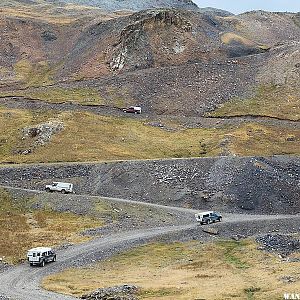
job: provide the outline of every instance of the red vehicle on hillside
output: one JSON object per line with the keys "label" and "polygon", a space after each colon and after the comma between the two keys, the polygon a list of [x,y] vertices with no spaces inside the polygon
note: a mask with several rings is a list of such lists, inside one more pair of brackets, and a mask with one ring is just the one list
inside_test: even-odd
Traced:
{"label": "red vehicle on hillside", "polygon": [[142,111],[140,106],[131,106],[127,108],[124,108],[123,110],[124,112],[129,113],[141,114],[141,110]]}

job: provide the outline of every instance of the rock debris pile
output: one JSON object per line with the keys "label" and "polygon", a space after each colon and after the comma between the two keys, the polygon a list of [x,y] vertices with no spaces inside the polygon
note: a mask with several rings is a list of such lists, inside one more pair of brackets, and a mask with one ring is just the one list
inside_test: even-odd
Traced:
{"label": "rock debris pile", "polygon": [[23,135],[22,140],[27,141],[32,145],[26,149],[20,150],[20,153],[25,155],[30,153],[36,148],[39,146],[43,146],[44,145],[50,141],[52,136],[57,133],[63,130],[64,126],[63,122],[56,120],[55,120],[44,123],[33,126],[29,126],[22,129],[22,133]]}
{"label": "rock debris pile", "polygon": [[262,245],[259,249],[274,253],[277,253],[282,256],[287,256],[295,252],[300,252],[300,240],[294,238],[290,236],[278,234],[267,234],[267,235],[259,237],[255,240]]}
{"label": "rock debris pile", "polygon": [[96,300],[138,300],[137,295],[138,291],[138,287],[137,287],[133,285],[120,285],[122,286],[117,286],[105,288],[102,288],[98,289],[90,294],[81,296],[81,299]]}
{"label": "rock debris pile", "polygon": [[55,134],[59,132],[64,129],[64,125],[63,122],[54,120],[56,121],[50,121],[46,123],[40,124],[39,125],[26,127],[22,129],[23,135],[23,139],[30,138],[35,138],[35,144],[36,146],[43,145],[48,142],[49,142],[53,134]]}

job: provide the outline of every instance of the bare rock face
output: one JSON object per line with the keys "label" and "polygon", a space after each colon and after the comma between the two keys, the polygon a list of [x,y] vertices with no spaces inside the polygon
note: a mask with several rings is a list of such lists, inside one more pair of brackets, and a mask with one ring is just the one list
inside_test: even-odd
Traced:
{"label": "bare rock face", "polygon": [[[192,25],[179,11],[173,10],[151,10],[135,14],[132,18],[132,23],[124,28],[121,33],[119,42],[114,51],[110,65],[111,69],[114,71],[123,69],[126,63],[137,69],[152,67],[154,64],[154,59],[151,47],[151,32],[155,32],[172,30],[171,27],[182,32],[190,32],[192,29]],[[184,47],[176,40],[173,47],[174,55],[184,51]]]}
{"label": "bare rock face", "polygon": [[102,288],[98,289],[90,294],[86,295],[81,296],[82,299],[95,300],[138,300],[137,296],[136,295],[138,291],[137,287],[133,285],[123,285],[121,286],[117,286],[106,288]]}

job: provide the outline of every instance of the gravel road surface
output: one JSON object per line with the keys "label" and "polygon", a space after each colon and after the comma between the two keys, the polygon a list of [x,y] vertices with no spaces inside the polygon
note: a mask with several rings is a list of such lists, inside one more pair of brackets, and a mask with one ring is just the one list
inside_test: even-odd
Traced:
{"label": "gravel road surface", "polygon": [[16,267],[13,267],[0,274],[0,293],[14,299],[30,300],[47,299],[74,299],[74,298],[61,295],[43,290],[38,286],[43,277],[66,268],[80,266],[91,263],[97,260],[102,259],[126,249],[130,248],[131,246],[138,245],[145,242],[150,239],[160,235],[189,228],[195,226],[195,224],[190,225],[176,226],[147,229],[127,232],[111,235],[104,238],[99,238],[87,243],[74,246],[58,251],[58,260],[56,263],[48,264],[44,268],[32,267],[25,263]]}
{"label": "gravel road surface", "polygon": [[[58,262],[47,264],[44,268],[36,267],[31,267],[26,263],[16,266],[3,269],[0,273],[0,294],[11,299],[26,300],[35,300],[50,299],[56,300],[71,299],[75,298],[58,294],[44,290],[40,287],[40,283],[43,278],[48,275],[72,267],[78,267],[91,264],[95,262],[139,245],[162,238],[172,241],[180,236],[185,236],[188,232],[198,233],[197,239],[208,240],[213,237],[202,232],[201,227],[187,219],[188,224],[149,228],[145,228],[115,233],[110,233],[103,237],[98,237],[88,242],[82,244],[63,247],[57,251],[58,255]],[[264,220],[282,222],[291,218],[296,219],[299,225],[300,216],[278,215],[260,215],[230,214],[223,214],[224,221],[216,226],[220,229],[232,226],[237,229],[240,224],[248,223],[253,225],[256,221],[262,225]],[[197,210],[159,205],[158,204],[142,203],[121,199],[109,198],[110,201],[121,202],[127,202],[150,206],[163,209],[172,210],[186,214],[188,213],[193,215]],[[31,189],[30,192],[40,192]],[[79,194],[74,197],[80,197]]]}

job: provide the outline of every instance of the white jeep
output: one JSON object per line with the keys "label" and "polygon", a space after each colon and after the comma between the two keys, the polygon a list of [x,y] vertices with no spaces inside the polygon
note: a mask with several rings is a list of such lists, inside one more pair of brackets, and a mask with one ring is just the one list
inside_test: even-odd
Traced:
{"label": "white jeep", "polygon": [[216,221],[221,222],[222,220],[222,215],[216,212],[212,211],[206,211],[208,212],[203,212],[195,214],[196,221],[200,223],[201,225],[206,224],[210,224],[216,222]]}
{"label": "white jeep", "polygon": [[58,182],[54,182],[50,185],[46,185],[46,187],[45,188],[47,192],[57,191],[63,193],[73,193],[73,184],[71,183]]}
{"label": "white jeep", "polygon": [[56,254],[52,248],[46,247],[38,247],[28,250],[27,255],[27,259],[30,265],[30,266],[37,265],[44,267],[46,262],[55,262],[56,260]]}

